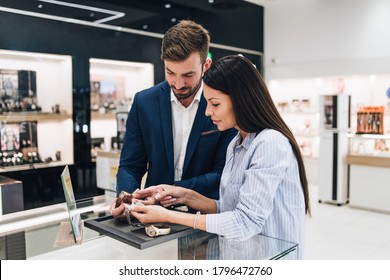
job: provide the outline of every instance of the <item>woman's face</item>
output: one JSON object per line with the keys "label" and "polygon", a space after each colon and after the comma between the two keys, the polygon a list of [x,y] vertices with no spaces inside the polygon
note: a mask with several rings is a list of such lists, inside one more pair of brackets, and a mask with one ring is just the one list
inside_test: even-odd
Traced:
{"label": "woman's face", "polygon": [[218,128],[218,130],[223,131],[234,127],[238,129],[236,122],[233,106],[230,96],[212,88],[205,84],[204,85],[204,96],[207,101],[207,106],[205,114],[210,117],[213,122]]}

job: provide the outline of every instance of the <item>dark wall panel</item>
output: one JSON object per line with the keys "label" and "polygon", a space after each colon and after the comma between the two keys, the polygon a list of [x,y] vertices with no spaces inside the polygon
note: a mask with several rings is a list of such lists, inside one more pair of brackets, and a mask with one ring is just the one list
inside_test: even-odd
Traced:
{"label": "dark wall panel", "polygon": [[156,82],[164,80],[162,63],[159,57],[160,51],[161,39],[148,37],[92,27],[50,20],[0,12],[0,48],[3,49],[38,52],[58,54],[72,55],[74,60],[73,66],[74,78],[74,86],[84,86],[89,84],[89,68],[88,61],[91,57],[107,59],[121,60],[141,62],[149,62],[155,64],[155,76]]}
{"label": "dark wall panel", "polygon": [[[0,49],[69,55],[72,56],[73,70],[73,119],[75,124],[81,125],[90,123],[89,69],[89,58],[94,58],[153,63],[155,84],[164,80],[163,63],[160,58],[161,39],[94,27],[3,12],[0,12]],[[191,14],[188,18],[197,21],[210,31],[211,42],[263,52],[263,8],[259,7],[243,14],[226,11],[225,16],[218,15],[212,16],[208,13]],[[63,201],[62,188],[59,179],[60,168],[37,170],[18,172],[9,172],[8,176],[26,182],[24,187],[26,195],[25,200],[26,209]],[[74,132],[74,150],[75,165],[72,170],[73,175],[88,173],[93,175],[93,164],[90,159],[90,133]],[[96,192],[96,186],[92,183],[88,186],[78,184],[81,180],[76,178],[73,182],[77,198],[81,198],[81,191],[85,197],[89,195],[88,188]],[[229,54],[237,54],[237,52],[222,49],[210,48],[214,60]],[[249,58],[261,69],[261,56],[243,54]],[[173,25],[171,22],[164,30]],[[44,179],[50,179],[47,183]]]}

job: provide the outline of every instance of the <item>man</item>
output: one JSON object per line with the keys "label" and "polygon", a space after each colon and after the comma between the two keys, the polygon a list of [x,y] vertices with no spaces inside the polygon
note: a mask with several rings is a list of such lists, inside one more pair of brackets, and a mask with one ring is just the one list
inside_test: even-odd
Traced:
{"label": "man", "polygon": [[[203,86],[202,77],[204,73],[210,66],[212,62],[208,55],[210,39],[208,31],[201,26],[189,20],[184,20],[168,30],[163,37],[161,52],[161,57],[164,61],[166,81],[136,94],[128,117],[117,177],[117,195],[122,191],[131,193],[140,187],[141,180],[144,174],[148,171],[145,187],[161,184],[170,184],[192,189],[210,198],[218,199],[220,178],[224,164],[227,145],[236,134],[235,130],[220,132],[210,118],[205,116],[206,102],[203,96]],[[113,215],[123,212],[124,207],[120,207]]]}

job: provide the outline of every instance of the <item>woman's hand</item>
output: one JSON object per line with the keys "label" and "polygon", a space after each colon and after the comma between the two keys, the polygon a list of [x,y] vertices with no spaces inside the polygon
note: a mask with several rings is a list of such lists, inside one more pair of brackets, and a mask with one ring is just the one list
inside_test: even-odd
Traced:
{"label": "woman's hand", "polygon": [[169,222],[168,218],[171,211],[157,205],[139,205],[132,207],[131,215],[135,217],[137,219],[144,224],[156,223],[161,222],[161,223],[165,223]]}
{"label": "woman's hand", "polygon": [[181,187],[177,186],[165,185],[159,185],[162,189],[157,192],[155,196],[156,200],[160,202],[160,204],[164,206],[164,207],[168,207],[173,205],[182,204],[187,205],[188,199],[189,193],[190,195],[191,190]]}

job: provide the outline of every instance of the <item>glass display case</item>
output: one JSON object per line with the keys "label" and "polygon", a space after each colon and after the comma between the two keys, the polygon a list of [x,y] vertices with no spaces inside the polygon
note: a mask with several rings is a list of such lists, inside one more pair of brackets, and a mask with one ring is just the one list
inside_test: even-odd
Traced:
{"label": "glass display case", "polygon": [[[110,237],[101,234],[89,228],[84,227],[82,243],[62,247],[54,246],[60,223],[68,219],[68,213],[65,203],[48,206],[0,216],[0,258],[6,260],[7,256],[2,250],[23,250],[25,258],[32,260],[76,260],[80,259],[93,260],[101,259],[110,260],[120,259],[133,260],[178,260],[236,259],[240,260],[247,259],[297,259],[299,248],[298,244],[262,235],[257,235],[245,241],[230,240],[216,235],[197,230],[193,230],[187,235],[142,250]],[[78,210],[84,221],[110,215],[109,208],[115,197],[104,195],[76,201]],[[18,239],[11,239],[15,234],[19,234]]]}
{"label": "glass display case", "polygon": [[382,157],[386,157],[390,158],[390,135],[360,134],[361,135],[355,134],[349,134],[349,155],[358,156],[367,156]]}
{"label": "glass display case", "polygon": [[390,196],[390,190],[388,183],[390,180],[390,135],[377,135],[363,134],[361,135],[349,134],[349,152],[346,158],[346,163],[349,167],[349,202],[350,206],[383,212],[390,213],[390,204],[388,200]]}

